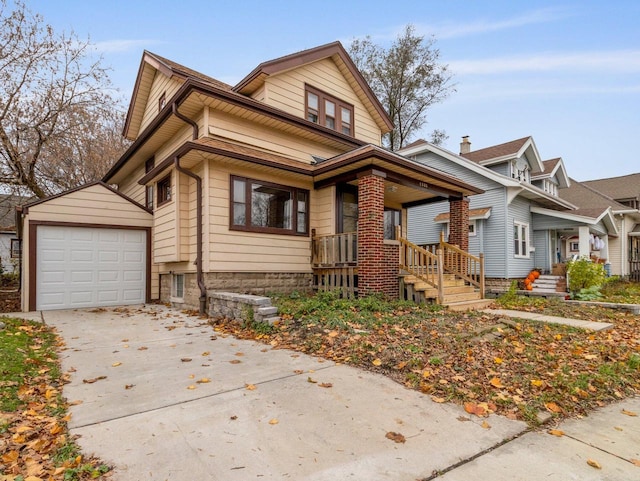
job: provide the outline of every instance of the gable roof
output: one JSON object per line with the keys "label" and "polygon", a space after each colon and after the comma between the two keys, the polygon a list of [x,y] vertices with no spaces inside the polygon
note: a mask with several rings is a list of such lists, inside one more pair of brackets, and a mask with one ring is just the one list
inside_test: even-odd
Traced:
{"label": "gable roof", "polygon": [[493,146],[461,154],[462,157],[485,166],[501,163],[511,160],[520,158],[526,154],[531,167],[531,175],[542,172],[544,168],[539,154],[533,138],[530,136]]}
{"label": "gable roof", "polygon": [[328,58],[334,61],[353,89],[356,94],[365,105],[383,133],[390,131],[393,127],[392,121],[384,108],[340,42],[337,41],[264,62],[259,65],[233,88],[234,91],[245,95],[250,95],[263,85],[267,77],[307,64]]}
{"label": "gable roof", "polygon": [[533,185],[518,181],[489,169],[482,164],[467,159],[465,155],[459,155],[421,139],[396,152],[402,156],[412,157],[425,152],[432,152],[452,162],[484,177],[494,181],[508,189],[513,194],[510,198],[515,198],[516,195],[521,195],[525,198],[532,200],[551,208],[574,209],[574,205],[558,197],[553,196],[539,188]]}
{"label": "gable roof", "polygon": [[629,208],[621,204],[609,197],[595,190],[588,186],[573,179],[570,179],[571,183],[570,187],[560,190],[558,195],[577,206],[576,210],[572,212],[574,214],[594,218],[599,218],[606,210],[623,210]]}
{"label": "gable roof", "polygon": [[630,198],[640,199],[640,173],[636,173],[627,175],[593,180],[587,181],[583,181],[583,184],[587,185],[608,196],[615,199],[632,199]]}
{"label": "gable roof", "polygon": [[562,159],[559,156],[558,158],[542,161],[544,172],[531,176],[532,180],[538,180],[548,178],[557,177],[560,189],[568,187],[570,183],[568,175]]}

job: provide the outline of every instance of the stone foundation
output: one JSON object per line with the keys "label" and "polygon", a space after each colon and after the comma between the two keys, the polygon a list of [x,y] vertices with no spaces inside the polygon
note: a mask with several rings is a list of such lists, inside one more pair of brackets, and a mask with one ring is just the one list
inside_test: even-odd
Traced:
{"label": "stone foundation", "polygon": [[[239,294],[266,295],[270,293],[279,293],[288,294],[294,292],[310,292],[312,288],[312,273],[292,273],[228,272],[210,272],[204,274],[204,280],[207,291],[217,291],[230,292]],[[191,309],[199,309],[200,290],[198,286],[195,273],[186,273],[184,283],[184,303],[172,303],[172,307]],[[160,301],[165,302],[170,302],[171,290],[171,274],[160,274]]]}
{"label": "stone foundation", "polygon": [[508,291],[513,281],[519,281],[523,279],[513,279],[491,278],[485,278],[485,288],[487,292],[500,292],[500,293]]}
{"label": "stone foundation", "polygon": [[213,318],[224,318],[231,319],[245,323],[252,322],[263,322],[272,323],[276,320],[278,320],[276,307],[271,306],[271,301],[268,297],[245,294],[240,294],[229,292],[213,291],[209,291],[207,296],[208,298],[208,315]]}

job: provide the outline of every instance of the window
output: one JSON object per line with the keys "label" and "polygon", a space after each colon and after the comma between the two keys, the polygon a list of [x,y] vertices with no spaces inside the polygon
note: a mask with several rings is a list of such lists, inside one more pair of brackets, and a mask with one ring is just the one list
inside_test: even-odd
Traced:
{"label": "window", "polygon": [[528,241],[529,233],[529,225],[524,223],[514,222],[514,257],[529,258],[529,239]]}
{"label": "window", "polygon": [[543,190],[548,193],[554,196],[557,196],[557,186],[554,182],[549,179],[544,179],[543,182]]}
{"label": "window", "polygon": [[353,135],[353,106],[309,86],[306,86],[306,112],[307,120],[319,124],[347,135]]}
{"label": "window", "polygon": [[384,240],[396,240],[396,227],[401,224],[401,212],[398,210],[389,208],[385,208],[384,213]]}
{"label": "window", "polygon": [[171,174],[157,182],[157,205],[160,206],[170,201],[171,199]]}
{"label": "window", "polygon": [[510,166],[511,172],[511,177],[519,181],[530,183],[530,169],[528,163],[522,159],[518,159],[518,160],[511,162]]}
{"label": "window", "polygon": [[161,111],[166,105],[166,92],[163,92],[158,101],[158,111]]}
{"label": "window", "polygon": [[231,176],[231,204],[230,223],[232,229],[253,231],[304,235],[308,234],[309,200],[309,192],[305,190],[246,178]]}
{"label": "window", "polygon": [[21,258],[22,252],[22,240],[20,239],[11,239],[11,258]]}
{"label": "window", "polygon": [[579,242],[571,241],[570,244],[570,251],[573,252],[578,252],[579,250]]}
{"label": "window", "polygon": [[153,185],[150,185],[146,187],[146,195],[145,204],[148,209],[153,210],[154,204],[153,194],[154,192]]}
{"label": "window", "polygon": [[[472,237],[477,235],[477,222],[475,219],[469,221],[468,230],[469,236]],[[445,236],[448,240],[448,238],[450,234],[450,223],[448,222],[447,221],[446,226],[444,232],[445,232]]]}
{"label": "window", "polygon": [[184,300],[184,274],[172,274],[172,286],[171,297],[177,300],[177,299]]}

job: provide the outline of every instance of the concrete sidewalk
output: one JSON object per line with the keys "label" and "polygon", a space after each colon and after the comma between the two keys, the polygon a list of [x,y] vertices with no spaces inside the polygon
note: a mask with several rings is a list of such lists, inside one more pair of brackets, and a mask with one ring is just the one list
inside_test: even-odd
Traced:
{"label": "concrete sidewalk", "polygon": [[[334,480],[428,480],[443,472],[442,479],[546,480],[589,479],[628,480],[640,477],[640,470],[630,460],[640,458],[640,418],[622,414],[622,410],[640,413],[640,399],[633,399],[607,408],[584,420],[570,421],[559,427],[566,433],[561,438],[542,432],[528,432],[524,423],[493,415],[485,419],[470,416],[458,405],[433,403],[430,398],[381,376],[290,351],[274,349],[259,343],[222,336],[199,319],[159,306],[44,312],[45,322],[56,327],[68,345],[61,355],[63,370],[71,373],[71,382],[65,386],[64,394],[72,404],[71,433],[81,436],[78,441],[85,453],[93,453],[116,467],[112,480],[238,480],[259,479]],[[385,436],[391,432],[400,433],[407,441],[399,444]],[[585,463],[590,457],[603,467],[599,471]]]}
{"label": "concrete sidewalk", "polygon": [[567,318],[542,314],[534,312],[530,312],[504,309],[483,309],[482,312],[494,315],[504,316],[514,318],[533,320],[540,322],[565,325],[582,329],[597,331],[606,330],[613,328],[613,324],[604,322],[598,322]]}

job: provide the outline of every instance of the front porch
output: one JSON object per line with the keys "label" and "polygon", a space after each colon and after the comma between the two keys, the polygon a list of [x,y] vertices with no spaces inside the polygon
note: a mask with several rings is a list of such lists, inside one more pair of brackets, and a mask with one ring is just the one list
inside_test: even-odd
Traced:
{"label": "front porch", "polygon": [[[483,255],[476,257],[454,245],[444,241],[444,235],[441,235],[440,243],[428,246],[420,246],[413,244],[403,237],[401,228],[397,227],[395,240],[385,240],[383,246],[384,255],[379,266],[380,271],[391,271],[395,279],[395,286],[397,293],[394,297],[419,303],[434,303],[451,306],[462,303],[484,299],[485,291]],[[314,289],[322,291],[337,290],[345,297],[353,297],[361,293],[360,288],[358,253],[358,232],[330,235],[318,235],[314,232],[312,238],[312,261],[314,284]]]}

